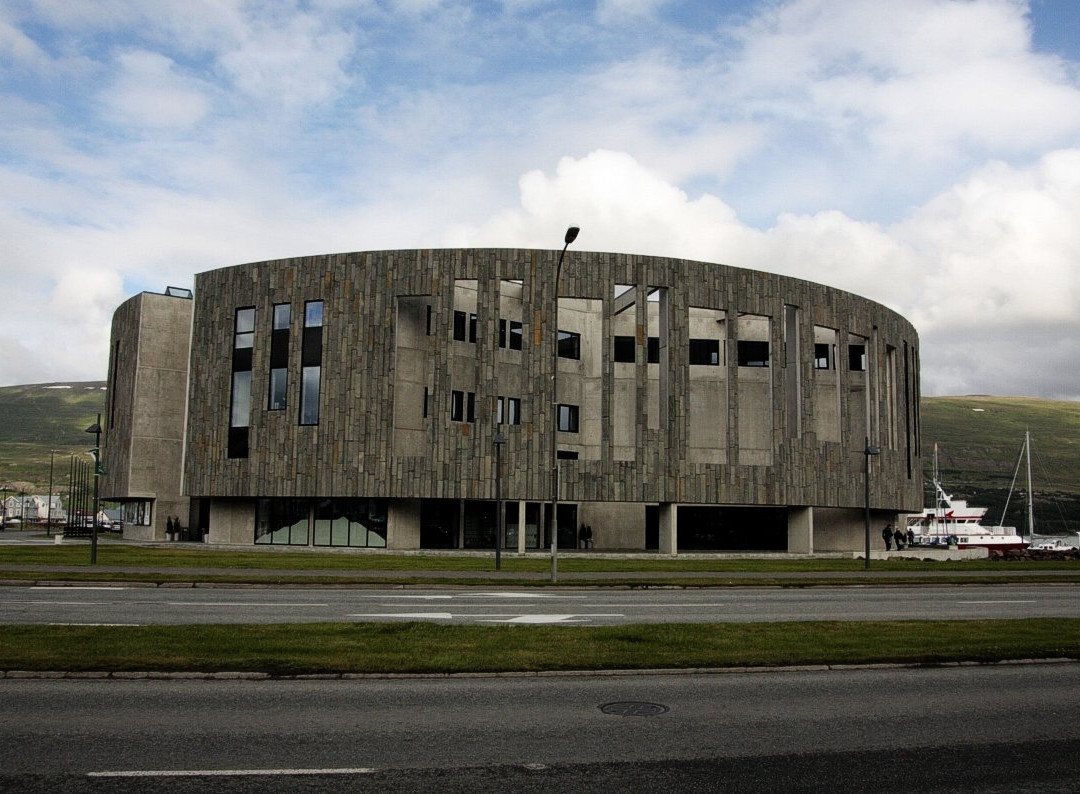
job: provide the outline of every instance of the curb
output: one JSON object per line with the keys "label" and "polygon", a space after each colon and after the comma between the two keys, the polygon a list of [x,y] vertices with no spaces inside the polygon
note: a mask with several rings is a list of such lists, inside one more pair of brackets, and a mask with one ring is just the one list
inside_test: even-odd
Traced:
{"label": "curb", "polygon": [[283,681],[434,679],[546,678],[750,674],[791,672],[802,673],[865,670],[932,669],[946,668],[1073,664],[1080,662],[1078,658],[1063,657],[1040,659],[1013,659],[988,662],[964,661],[917,663],[819,664],[782,666],[744,666],[713,668],[679,668],[591,670],[433,673],[319,673],[280,675],[266,672],[236,671],[203,672],[195,671],[26,671],[14,670],[0,671],[0,679],[23,680],[177,680],[216,681],[224,680]]}

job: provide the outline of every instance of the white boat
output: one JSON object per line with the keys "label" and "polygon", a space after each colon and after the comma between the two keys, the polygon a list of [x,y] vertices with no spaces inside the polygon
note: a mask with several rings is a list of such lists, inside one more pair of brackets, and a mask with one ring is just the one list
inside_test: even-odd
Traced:
{"label": "white boat", "polygon": [[[915,546],[970,548],[977,547],[1000,550],[1025,549],[1028,544],[1013,526],[988,525],[982,524],[987,508],[970,506],[965,500],[956,499],[945,491],[941,484],[938,466],[937,447],[935,443],[932,483],[935,489],[935,504],[920,513],[908,515],[905,523]],[[1025,443],[1022,455],[1028,451],[1029,438],[1025,435]],[[1030,463],[1028,470],[1030,496]]]}

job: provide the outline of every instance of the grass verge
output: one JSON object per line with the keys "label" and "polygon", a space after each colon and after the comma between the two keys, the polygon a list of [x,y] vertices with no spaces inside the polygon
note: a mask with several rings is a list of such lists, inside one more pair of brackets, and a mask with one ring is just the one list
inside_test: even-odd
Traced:
{"label": "grass verge", "polygon": [[[474,556],[457,555],[381,553],[340,553],[219,550],[196,546],[167,547],[112,544],[100,544],[98,549],[97,566],[170,569],[203,568],[222,574],[247,570],[276,571],[391,572],[437,571],[442,572],[491,572],[494,567],[494,554]],[[621,572],[682,573],[804,573],[861,572],[865,568],[862,559],[840,558],[745,558],[717,557],[703,558],[637,557],[617,559],[570,553],[559,556],[559,570],[570,573],[616,574]],[[1080,559],[995,561],[991,560],[941,561],[899,559],[872,561],[873,571],[921,572],[926,571],[1055,571],[1080,576]],[[0,572],[8,565],[44,565],[85,566],[90,572],[88,545],[82,541],[63,545],[20,545],[0,546]],[[550,559],[542,552],[524,558],[506,552],[502,559],[502,569],[509,573],[542,573],[550,569]]]}
{"label": "grass verge", "polygon": [[0,626],[0,669],[35,671],[246,671],[285,675],[324,673],[436,673],[683,668],[904,662],[930,664],[954,661],[996,661],[1021,658],[1080,658],[1080,619],[1032,619],[997,621],[815,622],[744,624],[674,624],[609,627],[499,626],[443,626],[424,623],[385,623],[269,625],[103,626]]}

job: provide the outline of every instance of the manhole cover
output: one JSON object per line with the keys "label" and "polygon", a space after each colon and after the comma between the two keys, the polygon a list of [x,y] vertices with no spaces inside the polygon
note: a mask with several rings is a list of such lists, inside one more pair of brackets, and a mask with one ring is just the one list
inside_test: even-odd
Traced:
{"label": "manhole cover", "polygon": [[630,702],[615,702],[604,704],[599,707],[602,713],[621,716],[653,716],[662,714],[668,711],[668,707],[661,704],[642,702],[628,701]]}

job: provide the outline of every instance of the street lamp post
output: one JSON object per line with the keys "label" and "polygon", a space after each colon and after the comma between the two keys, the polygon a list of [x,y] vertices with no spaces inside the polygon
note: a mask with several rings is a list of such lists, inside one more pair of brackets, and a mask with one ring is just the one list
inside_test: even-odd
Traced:
{"label": "street lamp post", "polygon": [[501,456],[502,448],[508,441],[501,431],[497,431],[493,439],[496,452],[496,462],[495,483],[497,516],[496,527],[495,558],[495,570],[501,570],[501,552],[505,530],[505,514],[502,493],[502,467]]}
{"label": "street lamp post", "polygon": [[552,406],[553,410],[551,434],[551,448],[550,452],[552,485],[551,532],[550,542],[551,556],[551,583],[557,582],[558,515],[557,514],[560,482],[557,452],[557,436],[559,425],[559,409],[557,385],[558,376],[559,340],[558,315],[559,283],[564,256],[568,246],[576,239],[580,230],[578,226],[569,226],[564,237],[564,246],[559,255],[555,272],[551,318],[553,327],[552,372]]}
{"label": "street lamp post", "polygon": [[52,496],[53,486],[54,464],[54,450],[50,450],[50,464],[49,487],[47,498],[48,502],[47,509],[47,521],[46,536],[52,531]]}
{"label": "street lamp post", "polygon": [[880,455],[880,448],[871,446],[868,435],[865,439],[864,456],[865,462],[864,477],[865,497],[864,501],[865,507],[865,556],[864,567],[868,570],[870,566],[871,532],[870,505],[870,462],[871,456]]}
{"label": "street lamp post", "polygon": [[85,432],[95,434],[95,447],[92,451],[94,460],[93,503],[91,542],[91,555],[90,560],[91,564],[96,564],[97,556],[97,518],[99,506],[99,474],[104,473],[101,465],[100,438],[102,430],[100,423],[100,412],[94,424],[87,428]]}

